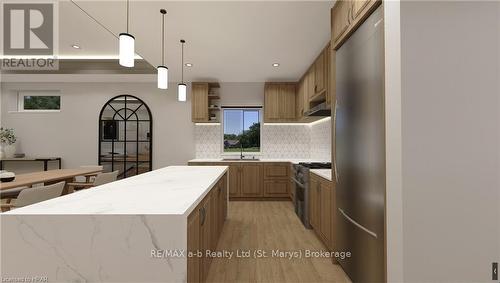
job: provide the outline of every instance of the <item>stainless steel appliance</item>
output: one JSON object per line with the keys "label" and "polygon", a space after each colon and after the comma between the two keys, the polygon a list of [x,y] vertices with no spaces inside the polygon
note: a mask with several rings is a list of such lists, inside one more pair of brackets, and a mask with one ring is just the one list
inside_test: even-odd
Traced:
{"label": "stainless steel appliance", "polygon": [[383,14],[380,6],[336,52],[336,106],[334,111],[335,131],[335,145],[334,170],[335,174],[337,207],[336,246],[337,250],[350,251],[353,257],[338,261],[353,282],[385,282],[385,124],[384,101],[384,57]]}
{"label": "stainless steel appliance", "polygon": [[306,228],[310,229],[312,228],[309,222],[309,169],[331,169],[331,163],[315,162],[311,163],[303,163],[293,164],[292,168],[293,170],[294,191],[295,195],[294,202],[295,212]]}
{"label": "stainless steel appliance", "polygon": [[308,111],[304,113],[307,116],[319,116],[326,117],[331,116],[331,114],[330,105],[325,102],[323,102],[313,107]]}

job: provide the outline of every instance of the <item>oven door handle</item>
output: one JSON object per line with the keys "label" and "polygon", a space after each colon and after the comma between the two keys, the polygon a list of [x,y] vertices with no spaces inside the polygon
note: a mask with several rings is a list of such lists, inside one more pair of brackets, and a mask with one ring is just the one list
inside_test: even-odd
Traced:
{"label": "oven door handle", "polygon": [[301,184],[298,180],[292,177],[292,179],[295,183],[297,185],[300,187],[305,189],[305,185]]}

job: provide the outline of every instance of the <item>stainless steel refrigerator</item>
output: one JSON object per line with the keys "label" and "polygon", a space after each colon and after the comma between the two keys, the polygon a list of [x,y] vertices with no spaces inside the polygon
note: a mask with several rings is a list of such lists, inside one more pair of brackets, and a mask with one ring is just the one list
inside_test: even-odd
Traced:
{"label": "stainless steel refrigerator", "polygon": [[335,145],[334,168],[336,172],[336,250],[350,251],[352,256],[339,262],[353,282],[385,282],[385,129],[384,94],[384,59],[383,12],[380,6],[336,52],[336,105],[334,113],[335,125]]}

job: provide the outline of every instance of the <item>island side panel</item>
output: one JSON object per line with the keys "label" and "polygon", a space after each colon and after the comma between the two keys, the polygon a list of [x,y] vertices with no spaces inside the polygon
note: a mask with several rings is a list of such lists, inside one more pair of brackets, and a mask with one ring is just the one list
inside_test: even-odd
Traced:
{"label": "island side panel", "polygon": [[[118,215],[1,215],[1,278],[35,277],[48,277],[48,282],[170,282],[185,282],[187,278],[187,259],[176,251],[183,251],[187,249],[187,220],[184,215]],[[162,254],[162,251],[175,251],[171,254]]]}

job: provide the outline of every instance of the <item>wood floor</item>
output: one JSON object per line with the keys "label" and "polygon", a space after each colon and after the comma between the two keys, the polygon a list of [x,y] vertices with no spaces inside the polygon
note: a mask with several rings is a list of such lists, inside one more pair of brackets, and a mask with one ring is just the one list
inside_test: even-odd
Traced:
{"label": "wood floor", "polygon": [[218,250],[236,251],[241,250],[263,250],[267,252],[268,258],[237,258],[214,258],[206,282],[325,282],[350,282],[340,266],[333,264],[330,258],[306,258],[294,259],[271,257],[272,250],[290,251],[307,250],[327,250],[312,231],[305,228],[295,214],[291,202],[271,201],[231,201],[229,205],[228,218],[225,223],[221,237],[218,243]]}

